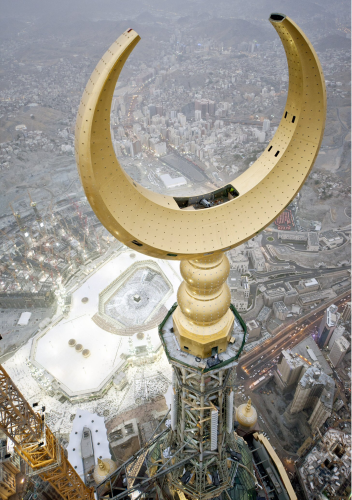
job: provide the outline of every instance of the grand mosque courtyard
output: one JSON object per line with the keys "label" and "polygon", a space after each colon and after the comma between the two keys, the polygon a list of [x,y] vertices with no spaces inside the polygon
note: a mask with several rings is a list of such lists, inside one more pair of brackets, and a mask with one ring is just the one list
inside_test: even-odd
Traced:
{"label": "grand mosque courtyard", "polygon": [[[46,402],[48,408],[54,408],[52,426],[69,427],[69,416],[64,410],[77,405],[88,410],[94,410],[94,400],[100,401],[100,407],[105,416],[123,405],[131,405],[142,402],[145,396],[141,387],[156,392],[166,392],[171,376],[171,368],[168,364],[160,341],[157,328],[176,299],[176,293],[181,281],[178,262],[163,261],[144,256],[125,247],[121,247],[87,276],[80,280],[74,288],[66,291],[66,297],[70,296],[71,306],[65,315],[60,308],[49,324],[41,330],[6,363],[5,367],[29,401],[40,400]],[[62,420],[57,418],[59,414],[63,415]]]}

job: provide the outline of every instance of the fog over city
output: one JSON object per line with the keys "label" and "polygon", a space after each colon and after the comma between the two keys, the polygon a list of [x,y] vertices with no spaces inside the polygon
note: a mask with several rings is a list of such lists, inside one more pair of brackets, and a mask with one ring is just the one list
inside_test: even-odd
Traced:
{"label": "fog over city", "polygon": [[[83,190],[75,159],[75,125],[82,94],[96,65],[113,42],[130,27],[142,37],[124,65],[112,98],[110,128],[113,149],[123,169],[133,180],[149,190],[174,197],[181,209],[205,210],[233,199],[232,184],[265,152],[284,116],[289,80],[286,52],[269,19],[271,12],[285,14],[302,30],[317,53],[326,81],[327,109],[324,136],[314,166],[298,194],[271,224],[248,241],[226,253],[231,268],[227,280],[233,306],[246,323],[246,332],[236,316],[231,340],[238,356],[233,397],[234,418],[242,434],[239,408],[250,399],[258,417],[253,427],[275,450],[299,499],[347,498],[350,475],[347,457],[350,452],[351,342],[350,252],[351,226],[351,4],[346,0],[249,0],[245,2],[237,0],[0,0],[0,363],[31,406],[38,401],[45,409],[45,422],[53,432],[60,432],[59,440],[78,475],[89,487],[98,484],[95,467],[97,456],[121,464],[148,443],[170,407],[176,385],[161,325],[174,306],[182,278],[177,260],[164,260],[140,254],[138,244],[128,247],[116,240],[98,219]],[[84,464],[74,440],[95,417],[97,423],[92,464]],[[25,479],[24,499],[40,490],[34,479]],[[344,450],[337,458],[327,451],[332,441]],[[264,467],[255,471],[256,477],[270,475]],[[276,483],[272,477],[264,485],[268,492]],[[2,445],[6,449],[6,435],[1,433]],[[276,491],[273,498],[287,499]],[[254,460],[264,460],[260,450]]]}

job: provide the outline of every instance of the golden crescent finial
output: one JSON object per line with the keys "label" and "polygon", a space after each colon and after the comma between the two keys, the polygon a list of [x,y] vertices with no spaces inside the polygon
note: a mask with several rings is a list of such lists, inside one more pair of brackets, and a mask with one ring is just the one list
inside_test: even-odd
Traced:
{"label": "golden crescent finial", "polygon": [[76,124],[76,159],[82,183],[88,199],[94,211],[104,226],[120,241],[139,252],[158,258],[178,260],[199,258],[211,253],[225,251],[242,243],[255,235],[272,222],[294,198],[311,170],[319,150],[323,135],[326,112],[326,94],[323,73],[317,56],[308,39],[293,21],[280,14],[272,14],[269,20],[278,33],[286,52],[289,72],[289,91],[283,117],[272,141],[256,162],[240,176],[231,183],[239,195],[217,206],[200,210],[182,210],[173,197],[155,193],[137,184],[122,169],[115,155],[110,134],[110,109],[115,86],[122,67],[140,38],[134,30],[127,30],[115,41],[104,55],[93,72],[82,97]]}

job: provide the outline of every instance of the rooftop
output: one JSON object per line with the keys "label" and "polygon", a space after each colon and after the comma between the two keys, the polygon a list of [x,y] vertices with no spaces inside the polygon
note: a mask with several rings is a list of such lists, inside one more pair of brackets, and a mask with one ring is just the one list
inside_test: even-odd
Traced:
{"label": "rooftop", "polygon": [[[322,369],[327,375],[331,375],[332,371],[323,354],[317,345],[312,335],[302,341],[292,348],[291,352],[294,354],[300,355],[310,363],[313,364],[317,360],[322,368]],[[316,360],[312,358],[315,356]]]}

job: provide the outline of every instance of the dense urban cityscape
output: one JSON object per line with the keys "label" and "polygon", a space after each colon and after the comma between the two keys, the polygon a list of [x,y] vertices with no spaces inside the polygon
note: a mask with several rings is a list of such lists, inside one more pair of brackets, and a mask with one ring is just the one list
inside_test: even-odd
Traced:
{"label": "dense urban cityscape", "polygon": [[[107,476],[148,446],[158,431],[174,428],[170,411],[176,386],[167,339],[162,337],[182,279],[179,262],[149,257],[119,242],[98,220],[83,191],[75,162],[75,124],[82,93],[100,57],[119,35],[132,26],[142,39],[125,64],[112,98],[110,131],[115,154],[127,174],[146,189],[175,198],[197,196],[228,186],[258,159],[275,135],[285,108],[289,79],[284,47],[267,20],[271,12],[284,10],[305,32],[316,51],[324,73],[327,96],[327,117],[324,136],[314,167],[299,193],[278,217],[255,237],[228,251],[231,303],[247,326],[235,315],[236,376],[232,380],[235,436],[239,443],[245,436],[253,462],[252,494],[234,492],[230,498],[303,499],[348,499],[351,494],[351,324],[350,42],[350,15],[345,1],[335,11],[324,1],[293,6],[260,6],[252,18],[249,3],[242,12],[222,1],[217,10],[207,1],[203,10],[199,1],[166,8],[161,2],[141,2],[119,10],[106,1],[101,11],[90,3],[82,18],[73,8],[71,17],[45,8],[42,15],[37,4],[18,13],[8,6],[0,23],[0,170],[2,178],[0,204],[0,363],[21,394],[55,436],[75,471],[85,484],[96,488]],[[60,495],[29,462],[1,423],[0,497],[4,499],[60,499]],[[138,467],[125,466],[125,482],[95,498],[114,498],[125,489],[132,488],[128,498],[155,498],[133,486],[147,476],[143,452]],[[157,498],[197,498],[181,491],[188,469],[186,463],[178,496]],[[89,436],[92,451],[84,456],[83,437]],[[172,463],[171,448],[159,461]],[[227,490],[211,498],[228,499]],[[217,486],[214,472],[209,483]]]}

